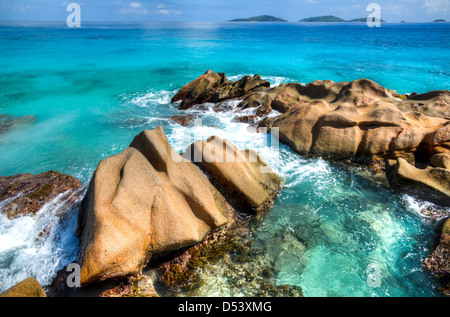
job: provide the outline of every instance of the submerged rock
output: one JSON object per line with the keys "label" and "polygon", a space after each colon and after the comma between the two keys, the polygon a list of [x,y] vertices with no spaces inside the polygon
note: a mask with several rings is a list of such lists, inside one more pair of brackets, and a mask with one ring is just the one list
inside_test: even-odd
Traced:
{"label": "submerged rock", "polygon": [[17,127],[22,125],[26,125],[32,123],[36,120],[36,117],[31,115],[22,116],[18,117],[14,117],[9,115],[4,114],[0,114],[0,134],[3,133],[7,132]]}
{"label": "submerged rock", "polygon": [[28,278],[23,281],[13,286],[0,294],[0,297],[48,297],[45,291],[40,284],[35,278]]}
{"label": "submerged rock", "polygon": [[4,177],[0,177],[0,199],[1,211],[7,214],[8,218],[12,219],[24,215],[34,215],[47,203],[51,202],[58,197],[60,203],[58,207],[62,215],[66,210],[72,207],[82,195],[82,185],[80,181],[71,176],[53,171],[49,171],[37,175],[27,174],[20,174]]}
{"label": "submerged rock", "polygon": [[79,212],[78,233],[81,239],[81,249],[79,259],[81,267],[81,285],[110,278],[140,273],[152,255],[176,250],[199,242],[210,232],[228,224],[231,220],[231,209],[223,197],[211,184],[203,173],[193,164],[176,153],[168,143],[162,126],[150,131],[145,130],[134,138],[129,147],[121,153],[102,160],[93,176]]}
{"label": "submerged rock", "polygon": [[181,125],[182,126],[189,126],[196,117],[195,115],[188,115],[182,116],[174,115],[176,116],[171,116],[170,119],[175,122]]}
{"label": "submerged rock", "polygon": [[113,288],[103,292],[98,296],[103,297],[160,297],[154,288],[152,279],[145,275],[140,275],[138,276],[133,276],[129,277],[126,283],[121,283],[117,286]]}

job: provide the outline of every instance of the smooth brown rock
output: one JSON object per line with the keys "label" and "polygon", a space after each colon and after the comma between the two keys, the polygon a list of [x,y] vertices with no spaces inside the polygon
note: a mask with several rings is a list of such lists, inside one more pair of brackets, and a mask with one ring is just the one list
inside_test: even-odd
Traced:
{"label": "smooth brown rock", "polygon": [[435,167],[439,167],[443,168],[448,169],[450,170],[450,150],[449,152],[437,154],[431,156],[430,161],[431,165]]}
{"label": "smooth brown rock", "polygon": [[211,181],[232,204],[238,210],[248,212],[253,212],[266,211],[272,204],[278,191],[281,189],[282,181],[261,158],[254,150],[243,150],[241,151],[230,142],[214,135],[206,141],[199,140],[190,145],[182,156],[190,159],[210,176]]}
{"label": "smooth brown rock", "polygon": [[52,201],[60,195],[59,199],[61,203],[58,207],[61,214],[66,210],[73,206],[82,194],[82,185],[80,181],[71,176],[53,171],[49,171],[37,175],[27,174],[20,174],[4,177],[0,177],[0,197],[1,211],[7,214],[8,218],[12,219],[24,215],[34,215],[47,203]]}
{"label": "smooth brown rock", "polygon": [[434,91],[422,94],[417,94],[411,95],[405,100],[401,102],[397,103],[397,105],[401,110],[405,112],[416,111],[424,114],[428,116],[444,118],[450,119],[450,90],[441,90],[439,91]]}
{"label": "smooth brown rock", "polygon": [[47,297],[46,293],[38,281],[34,278],[28,278],[23,281],[15,285],[1,293],[0,297]]}
{"label": "smooth brown rock", "polygon": [[425,200],[430,201],[436,204],[448,207],[450,204],[450,170],[439,168],[428,167],[424,169],[419,169],[415,167],[402,158],[395,160],[389,160],[387,165],[386,172],[391,187]]}
{"label": "smooth brown rock", "polygon": [[81,249],[79,259],[81,267],[81,285],[114,277],[140,273],[153,254],[165,253],[198,243],[211,231],[226,225],[230,220],[231,209],[223,197],[211,184],[203,173],[193,164],[176,153],[168,144],[162,126],[150,131],[145,130],[134,138],[129,147],[121,153],[102,160],[94,174],[79,213],[78,232],[81,238]]}
{"label": "smooth brown rock", "polygon": [[373,105],[356,106],[350,103],[342,103],[336,108],[323,100],[316,101],[300,103],[286,113],[275,118],[270,125],[279,128],[281,140],[300,154],[308,154],[320,156],[331,159],[348,159],[364,163],[370,162],[375,156],[388,158],[405,156],[420,149],[426,149],[431,153],[442,151],[446,145],[447,139],[444,132],[438,131],[445,128],[448,121],[444,119],[428,117],[421,114],[405,114],[392,104],[382,101],[378,101]]}

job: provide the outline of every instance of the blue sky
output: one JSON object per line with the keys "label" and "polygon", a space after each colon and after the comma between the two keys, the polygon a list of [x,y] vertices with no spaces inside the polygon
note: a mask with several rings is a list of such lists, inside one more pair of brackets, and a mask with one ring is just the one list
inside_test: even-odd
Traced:
{"label": "blue sky", "polygon": [[338,1],[328,0],[173,0],[75,0],[68,1],[54,0],[0,0],[0,20],[65,21],[69,13],[66,10],[67,4],[71,2],[79,3],[81,7],[81,18],[85,21],[226,21],[234,18],[247,17],[268,14],[283,18],[289,21],[297,21],[302,18],[321,15],[333,15],[346,19],[365,17],[369,14],[366,10],[368,4],[374,2],[381,5],[381,18],[389,22],[398,22],[402,20],[416,22],[427,22],[442,18],[450,21],[450,0],[342,0]]}

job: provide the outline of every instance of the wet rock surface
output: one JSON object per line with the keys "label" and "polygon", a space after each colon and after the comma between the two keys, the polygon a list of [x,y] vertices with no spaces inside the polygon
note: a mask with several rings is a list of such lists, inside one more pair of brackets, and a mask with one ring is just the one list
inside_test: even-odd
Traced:
{"label": "wet rock surface", "polygon": [[46,204],[51,202],[58,197],[60,203],[58,207],[62,216],[63,212],[70,208],[82,197],[83,189],[81,182],[73,177],[68,175],[53,171],[49,171],[37,175],[27,174],[21,174],[10,176],[0,177],[0,199],[1,211],[6,214],[11,219],[24,215],[34,215]]}

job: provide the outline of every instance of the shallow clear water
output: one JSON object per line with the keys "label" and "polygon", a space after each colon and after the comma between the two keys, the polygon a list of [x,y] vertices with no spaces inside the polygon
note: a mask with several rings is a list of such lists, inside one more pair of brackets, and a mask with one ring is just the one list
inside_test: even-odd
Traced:
{"label": "shallow clear water", "polygon": [[[259,74],[274,85],[293,81],[305,83],[318,79],[341,81],[368,78],[401,93],[450,89],[450,24],[387,24],[380,28],[368,28],[362,25],[340,25],[197,23],[92,24],[80,29],[69,29],[61,24],[0,24],[0,113],[15,116],[34,115],[36,121],[16,126],[8,132],[0,134],[0,176],[25,172],[38,173],[52,169],[75,176],[87,184],[100,159],[123,151],[139,131],[162,125],[172,146],[179,152],[193,141],[215,135],[231,140],[240,148],[255,148],[270,165],[287,179],[286,186],[262,225],[254,230],[255,247],[262,249],[275,266],[277,283],[301,286],[306,296],[430,296],[438,294],[432,286],[434,281],[421,267],[421,263],[431,250],[435,222],[419,214],[417,203],[406,197],[398,197],[388,190],[344,169],[321,160],[306,160],[282,146],[280,151],[268,146],[265,136],[249,132],[246,124],[231,123],[229,114],[198,112],[204,126],[187,128],[179,126],[167,118],[180,112],[169,101],[177,90],[209,69],[226,73],[233,80],[248,74]],[[74,236],[76,217],[69,217],[61,222],[52,216],[35,219],[0,220],[0,291],[28,276],[34,276],[45,285],[49,284],[57,271],[76,258],[78,240]],[[372,263],[380,268],[381,284],[378,288],[368,287],[367,268]],[[54,234],[46,239],[35,239],[46,223],[56,223]],[[271,243],[285,245],[283,252],[274,252]],[[217,292],[212,289],[205,294],[211,296]]]}

